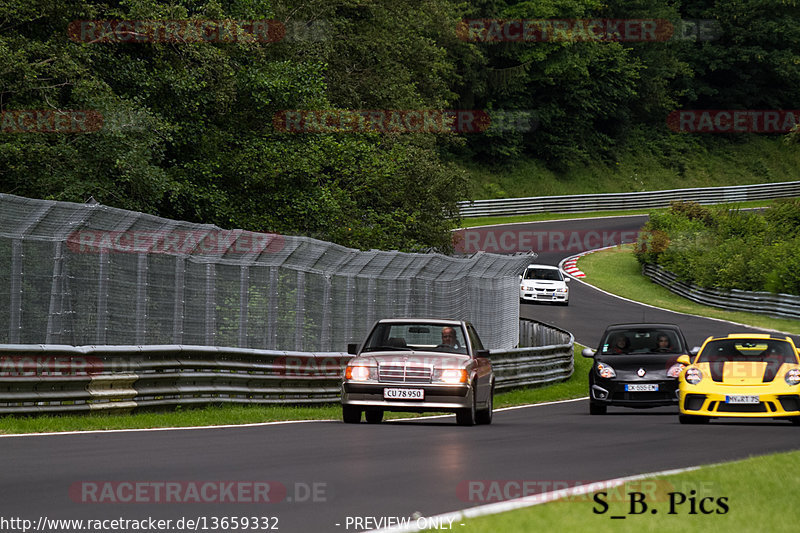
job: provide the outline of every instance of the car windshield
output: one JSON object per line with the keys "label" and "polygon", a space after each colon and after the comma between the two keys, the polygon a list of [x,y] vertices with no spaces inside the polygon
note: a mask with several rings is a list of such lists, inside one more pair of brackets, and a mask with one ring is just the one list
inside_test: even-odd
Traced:
{"label": "car windshield", "polygon": [[423,323],[381,323],[373,330],[366,342],[362,352],[389,350],[427,350],[453,353],[466,354],[466,346],[463,329],[459,324],[449,325]]}
{"label": "car windshield", "polygon": [[562,278],[559,270],[555,269],[529,268],[524,273],[523,279],[536,280],[561,281]]}
{"label": "car windshield", "polygon": [[780,364],[787,363],[797,363],[797,357],[793,352],[791,345],[786,341],[775,339],[721,339],[711,341],[707,344],[699,355],[697,362],[723,362],[740,361],[763,362]]}
{"label": "car windshield", "polygon": [[686,353],[685,349],[675,331],[667,329],[650,329],[636,328],[638,329],[615,330],[608,332],[601,345],[601,354],[631,354],[654,353]]}

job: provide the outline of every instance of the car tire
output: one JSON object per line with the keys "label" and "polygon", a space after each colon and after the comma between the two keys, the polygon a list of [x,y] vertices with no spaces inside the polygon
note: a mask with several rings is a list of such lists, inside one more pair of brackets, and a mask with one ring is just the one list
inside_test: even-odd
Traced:
{"label": "car tire", "polygon": [[605,415],[607,412],[607,405],[601,404],[594,402],[590,402],[589,411],[591,415]]}
{"label": "car tire", "polygon": [[343,423],[356,424],[361,422],[361,409],[353,406],[345,405],[342,408],[342,413]]}
{"label": "car tire", "polygon": [[519,299],[519,303],[521,304],[525,304],[526,302],[524,298],[520,297]]}
{"label": "car tire", "polygon": [[792,417],[791,419],[791,422],[796,425],[800,425],[800,416],[796,417]]}
{"label": "car tire", "polygon": [[456,420],[458,425],[463,426],[471,426],[475,425],[477,413],[476,412],[476,397],[475,388],[473,385],[471,407],[463,409],[459,409],[456,413]]}
{"label": "car tire", "polygon": [[487,425],[491,424],[493,416],[493,405],[494,385],[492,384],[490,391],[488,402],[488,407],[484,410],[478,411],[476,415],[476,420],[477,424],[482,424]]}
{"label": "car tire", "polygon": [[384,414],[382,410],[366,410],[365,413],[366,422],[372,424],[377,424],[382,422]]}
{"label": "car tire", "polygon": [[704,424],[710,422],[708,417],[693,415],[684,415],[679,415],[679,420],[681,424]]}

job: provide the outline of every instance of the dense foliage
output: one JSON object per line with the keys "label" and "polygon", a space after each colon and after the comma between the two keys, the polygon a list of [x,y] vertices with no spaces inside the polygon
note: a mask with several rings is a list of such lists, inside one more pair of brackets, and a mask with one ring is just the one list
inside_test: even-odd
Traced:
{"label": "dense foliage", "polygon": [[[795,0],[611,0],[469,0],[172,0],[166,3],[153,0],[8,0],[0,3],[0,110],[93,110],[105,117],[102,130],[90,133],[0,133],[0,191],[18,195],[80,202],[92,197],[101,203],[174,218],[256,230],[310,235],[359,248],[419,249],[431,246],[446,250],[457,213],[456,202],[469,196],[466,177],[452,162],[455,157],[485,165],[512,164],[521,158],[537,158],[558,171],[595,160],[612,162],[627,150],[645,151],[680,169],[682,154],[711,139],[669,132],[665,118],[674,109],[794,109],[800,98],[800,11]],[[473,134],[333,133],[284,133],[274,126],[273,117],[283,110],[473,109],[533,112],[536,127]],[[721,34],[714,40],[673,39],[662,42],[589,42],[579,39],[550,42],[472,42],[458,35],[459,22],[465,19],[663,19],[706,19],[718,24]],[[89,20],[277,20],[288,30],[283,39],[273,41],[92,43],[69,37],[70,23]]]}
{"label": "dense foliage", "polygon": [[658,264],[676,275],[679,280],[710,288],[762,291],[800,295],[800,199],[778,200],[766,211],[733,211],[704,207],[696,203],[675,202],[668,212],[653,213],[640,236],[636,248],[637,259],[642,263]]}

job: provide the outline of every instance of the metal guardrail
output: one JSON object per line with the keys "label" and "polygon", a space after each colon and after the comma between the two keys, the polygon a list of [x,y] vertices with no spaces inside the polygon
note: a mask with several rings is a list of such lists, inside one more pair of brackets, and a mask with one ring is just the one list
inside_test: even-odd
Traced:
{"label": "metal guardrail", "polygon": [[552,196],[481,200],[459,202],[460,213],[462,217],[494,216],[531,214],[548,212],[555,213],[573,213],[612,210],[668,207],[671,201],[691,201],[703,204],[731,203],[758,200],[800,196],[800,181],[721,187],[680,189],[660,191]]}
{"label": "metal guardrail", "polygon": [[541,385],[568,379],[574,371],[574,336],[570,333],[554,326],[522,318],[519,322],[520,336],[519,348],[508,350],[491,350],[490,355],[496,379],[496,390],[508,389],[517,387]]}
{"label": "metal guardrail", "polygon": [[[127,412],[137,409],[151,409],[188,405],[232,403],[245,404],[319,404],[339,401],[341,378],[346,363],[353,356],[340,352],[318,353],[175,345],[149,346],[74,346],[38,344],[34,345],[0,345],[0,414],[28,414],[108,412]],[[522,344],[537,344],[529,347],[491,351],[497,389],[543,384],[570,377],[573,367],[572,334],[546,325],[520,320]]]}
{"label": "metal guardrail", "polygon": [[800,319],[800,296],[776,293],[743,291],[734,289],[729,291],[725,291],[703,288],[693,284],[687,284],[679,281],[675,275],[658,265],[646,264],[642,270],[644,275],[648,277],[654,282],[665,287],[671,291],[695,302],[728,310],[752,312],[777,317]]}

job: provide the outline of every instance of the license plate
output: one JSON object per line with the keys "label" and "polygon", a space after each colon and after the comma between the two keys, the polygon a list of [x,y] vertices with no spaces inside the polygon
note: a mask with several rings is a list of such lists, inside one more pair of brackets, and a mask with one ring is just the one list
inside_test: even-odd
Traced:
{"label": "license plate", "polygon": [[759,395],[727,395],[726,398],[726,403],[731,404],[756,404],[760,403]]}
{"label": "license plate", "polygon": [[625,391],[633,392],[658,391],[658,384],[625,384]]}
{"label": "license plate", "polygon": [[385,399],[417,400],[424,400],[424,389],[389,388],[384,388],[383,394]]}

